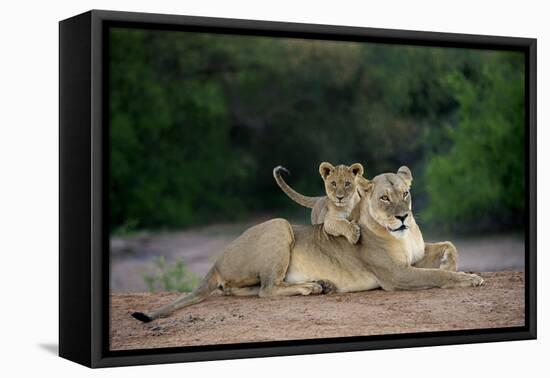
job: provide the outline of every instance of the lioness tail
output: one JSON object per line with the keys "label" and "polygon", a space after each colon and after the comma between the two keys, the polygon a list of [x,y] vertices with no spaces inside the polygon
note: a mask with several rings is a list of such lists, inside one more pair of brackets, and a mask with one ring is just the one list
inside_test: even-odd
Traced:
{"label": "lioness tail", "polygon": [[213,291],[217,289],[220,284],[220,277],[215,267],[213,267],[206,275],[202,281],[200,286],[189,294],[182,295],[172,302],[148,314],[137,312],[132,313],[133,317],[143,322],[149,322],[176,310],[185,307],[201,302],[209,296]]}

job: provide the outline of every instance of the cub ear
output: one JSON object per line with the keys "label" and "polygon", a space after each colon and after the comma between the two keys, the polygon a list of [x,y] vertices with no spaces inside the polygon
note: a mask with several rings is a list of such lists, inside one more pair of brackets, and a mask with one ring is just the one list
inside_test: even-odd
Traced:
{"label": "cub ear", "polygon": [[326,179],[327,176],[335,170],[333,169],[335,169],[333,165],[327,162],[324,162],[320,164],[319,168],[319,172],[323,179]]}
{"label": "cub ear", "polygon": [[356,176],[362,176],[364,172],[363,166],[359,163],[353,163],[349,168],[353,175]]}
{"label": "cub ear", "polygon": [[413,180],[412,174],[410,170],[407,166],[403,166],[398,169],[397,174],[399,176],[404,180],[406,184],[410,187]]}

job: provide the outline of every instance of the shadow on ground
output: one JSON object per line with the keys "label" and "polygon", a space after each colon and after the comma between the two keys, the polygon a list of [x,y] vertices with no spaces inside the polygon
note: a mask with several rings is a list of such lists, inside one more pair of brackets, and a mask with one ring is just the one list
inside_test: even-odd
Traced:
{"label": "shadow on ground", "polygon": [[57,356],[59,353],[59,348],[57,343],[42,343],[37,345],[39,346],[39,347],[49,353]]}

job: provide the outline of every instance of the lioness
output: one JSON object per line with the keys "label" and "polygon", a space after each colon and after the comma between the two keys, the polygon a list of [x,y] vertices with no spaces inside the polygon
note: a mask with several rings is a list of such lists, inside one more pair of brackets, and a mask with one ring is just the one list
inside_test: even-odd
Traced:
{"label": "lioness", "polygon": [[245,296],[252,295],[264,296],[317,294],[326,291],[348,292],[368,290],[380,287],[385,290],[460,287],[482,285],[483,279],[477,275],[456,272],[457,250],[451,243],[424,243],[421,233],[413,218],[409,190],[412,180],[411,171],[406,167],[401,167],[396,174],[388,173],[377,176],[371,181],[364,181],[363,195],[353,214],[361,228],[362,239],[356,245],[352,245],[343,238],[328,235],[320,225],[308,226],[293,226],[283,219],[273,219],[250,228],[227,246],[223,253],[207,274],[198,288],[188,295],[182,295],[173,302],[149,313],[135,312],[131,316],[145,322],[164,316],[177,309],[200,302],[218,289],[227,295]]}
{"label": "lioness", "polygon": [[[348,221],[352,211],[360,200],[360,196],[357,187],[358,180],[362,179],[364,169],[361,164],[355,163],[350,166],[342,165],[334,166],[327,162],[322,162],[319,167],[319,172],[324,182],[326,196],[325,205],[321,210],[324,216],[322,221],[325,233],[334,236],[344,235],[351,244],[355,244],[359,240],[360,234],[360,228],[356,223]],[[281,189],[286,185],[289,197],[296,192],[289,188],[280,177],[279,171],[284,171],[288,172],[285,167],[279,166],[274,169],[273,174]]]}

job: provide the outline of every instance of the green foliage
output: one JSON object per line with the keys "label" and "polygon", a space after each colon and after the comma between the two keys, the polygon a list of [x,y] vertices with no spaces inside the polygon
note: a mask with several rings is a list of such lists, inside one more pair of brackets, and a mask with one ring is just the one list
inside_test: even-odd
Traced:
{"label": "green foliage", "polygon": [[190,292],[199,284],[199,278],[194,274],[188,270],[186,264],[178,258],[173,265],[168,265],[163,256],[153,258],[153,264],[157,272],[154,274],[144,274],[143,277],[145,284],[150,292],[165,291],[169,291]]}
{"label": "green foliage", "polygon": [[475,80],[467,78],[462,73],[454,72],[447,76],[448,85],[460,105],[458,113],[459,119],[457,127],[448,129],[449,149],[445,152],[435,154],[429,158],[426,167],[426,189],[429,194],[430,202],[424,214],[430,219],[449,226],[458,223],[473,222],[477,225],[489,222],[494,226],[509,223],[521,224],[525,198],[524,188],[524,94],[523,61],[516,55],[501,55],[491,56],[480,72],[480,76]]}
{"label": "green foliage", "polygon": [[[415,174],[415,205],[417,212],[425,208],[426,218],[436,223],[520,212],[524,204],[519,199],[523,194],[521,149],[523,145],[521,105],[523,62],[519,53],[443,48],[192,33],[114,29],[110,38],[110,185],[111,232],[120,232],[146,228],[173,228],[214,221],[233,220],[251,213],[297,209],[275,186],[270,170],[281,163],[294,173],[288,180],[297,190],[310,195],[323,194],[323,185],[317,172],[320,161],[349,164],[359,161],[365,165],[367,178],[385,171],[393,171],[405,163]],[[478,182],[471,192],[456,184],[455,175],[462,175],[462,182]],[[461,204],[454,209],[444,206],[445,198]],[[498,190],[478,178],[488,176]],[[475,203],[487,204],[474,214]]]}
{"label": "green foliage", "polygon": [[[230,181],[239,177],[238,172],[232,176],[232,166],[238,166],[239,155],[229,150],[227,110],[220,83],[214,79],[195,77],[185,79],[177,78],[187,71],[187,61],[166,52],[178,48],[178,38],[158,39],[158,43],[150,43],[148,35],[142,32],[125,30],[113,34],[111,42],[112,59],[111,64],[111,126],[110,130],[111,148],[110,202],[111,206],[112,228],[119,229],[167,226],[182,226],[201,219],[201,215],[215,210],[227,213],[239,208],[238,196],[227,195]],[[175,69],[171,76],[166,68],[171,66]],[[192,61],[193,56],[185,56]]]}

